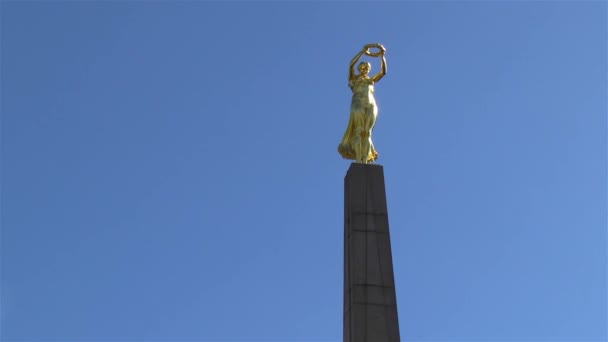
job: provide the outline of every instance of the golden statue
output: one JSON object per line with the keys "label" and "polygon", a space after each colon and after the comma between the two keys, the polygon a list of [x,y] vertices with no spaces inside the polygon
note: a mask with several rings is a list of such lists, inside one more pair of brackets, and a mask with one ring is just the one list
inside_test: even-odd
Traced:
{"label": "golden statue", "polygon": [[[386,49],[380,44],[366,44],[362,50],[351,60],[349,70],[349,86],[353,93],[351,102],[349,122],[346,131],[342,140],[338,147],[338,152],[346,159],[352,159],[359,163],[370,163],[374,161],[378,158],[378,154],[374,147],[371,138],[372,131],[376,121],[378,110],[374,97],[374,84],[380,80],[387,72],[387,68],[385,56]],[[355,75],[355,65],[359,60],[363,54],[372,57],[381,57],[381,71],[377,74],[370,78],[368,75],[371,69],[371,65],[368,61],[359,63],[358,67],[359,74]],[[377,48],[378,52],[370,52],[371,48]]]}

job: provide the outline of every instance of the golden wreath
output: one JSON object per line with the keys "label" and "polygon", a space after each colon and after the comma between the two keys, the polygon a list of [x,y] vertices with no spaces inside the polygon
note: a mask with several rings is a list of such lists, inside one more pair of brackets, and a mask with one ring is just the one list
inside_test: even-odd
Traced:
{"label": "golden wreath", "polygon": [[[371,57],[378,57],[383,55],[386,51],[382,45],[378,44],[370,44],[365,47],[365,54]],[[378,49],[377,51],[373,52],[369,49],[371,49],[374,48]]]}

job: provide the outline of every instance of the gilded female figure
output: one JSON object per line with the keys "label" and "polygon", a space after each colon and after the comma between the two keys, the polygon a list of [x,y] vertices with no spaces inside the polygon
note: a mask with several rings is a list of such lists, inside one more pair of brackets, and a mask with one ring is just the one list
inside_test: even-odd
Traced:
{"label": "gilded female figure", "polygon": [[[338,148],[339,153],[345,158],[354,160],[360,163],[371,163],[377,159],[378,154],[373,145],[371,137],[372,131],[376,121],[378,110],[374,97],[374,84],[380,80],[387,72],[387,68],[385,56],[386,49],[381,44],[367,44],[363,48],[350,62],[349,73],[349,86],[353,93],[351,102],[350,113],[350,117],[346,132]],[[359,63],[358,67],[359,74],[355,74],[355,65],[359,60],[363,54],[373,57],[381,57],[381,71],[372,77],[368,76],[371,69],[371,64],[367,62],[363,62]],[[379,48],[378,52],[372,53],[370,48]]]}

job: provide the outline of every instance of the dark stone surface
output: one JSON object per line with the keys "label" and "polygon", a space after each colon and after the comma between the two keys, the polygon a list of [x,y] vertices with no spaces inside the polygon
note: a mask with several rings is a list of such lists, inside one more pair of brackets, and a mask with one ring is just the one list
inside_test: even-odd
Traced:
{"label": "dark stone surface", "polygon": [[385,190],[383,169],[381,165],[352,163],[345,178],[345,200],[344,275],[344,319],[343,342],[389,342],[400,341],[396,297]]}

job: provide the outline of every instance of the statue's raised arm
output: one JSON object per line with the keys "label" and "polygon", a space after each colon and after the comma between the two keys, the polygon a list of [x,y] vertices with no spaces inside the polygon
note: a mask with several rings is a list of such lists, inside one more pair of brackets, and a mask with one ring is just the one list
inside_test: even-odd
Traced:
{"label": "statue's raised arm", "polygon": [[355,72],[355,65],[359,60],[363,54],[366,54],[367,49],[365,49],[361,51],[356,55],[354,56],[350,63],[349,72],[349,81],[355,78],[356,77]]}
{"label": "statue's raised arm", "polygon": [[378,47],[380,49],[378,53],[377,53],[381,58],[381,71],[375,75],[373,76],[373,80],[375,83],[377,82],[386,75],[387,71],[387,65],[385,55],[386,50],[383,45],[377,44],[378,45],[374,47]]}

